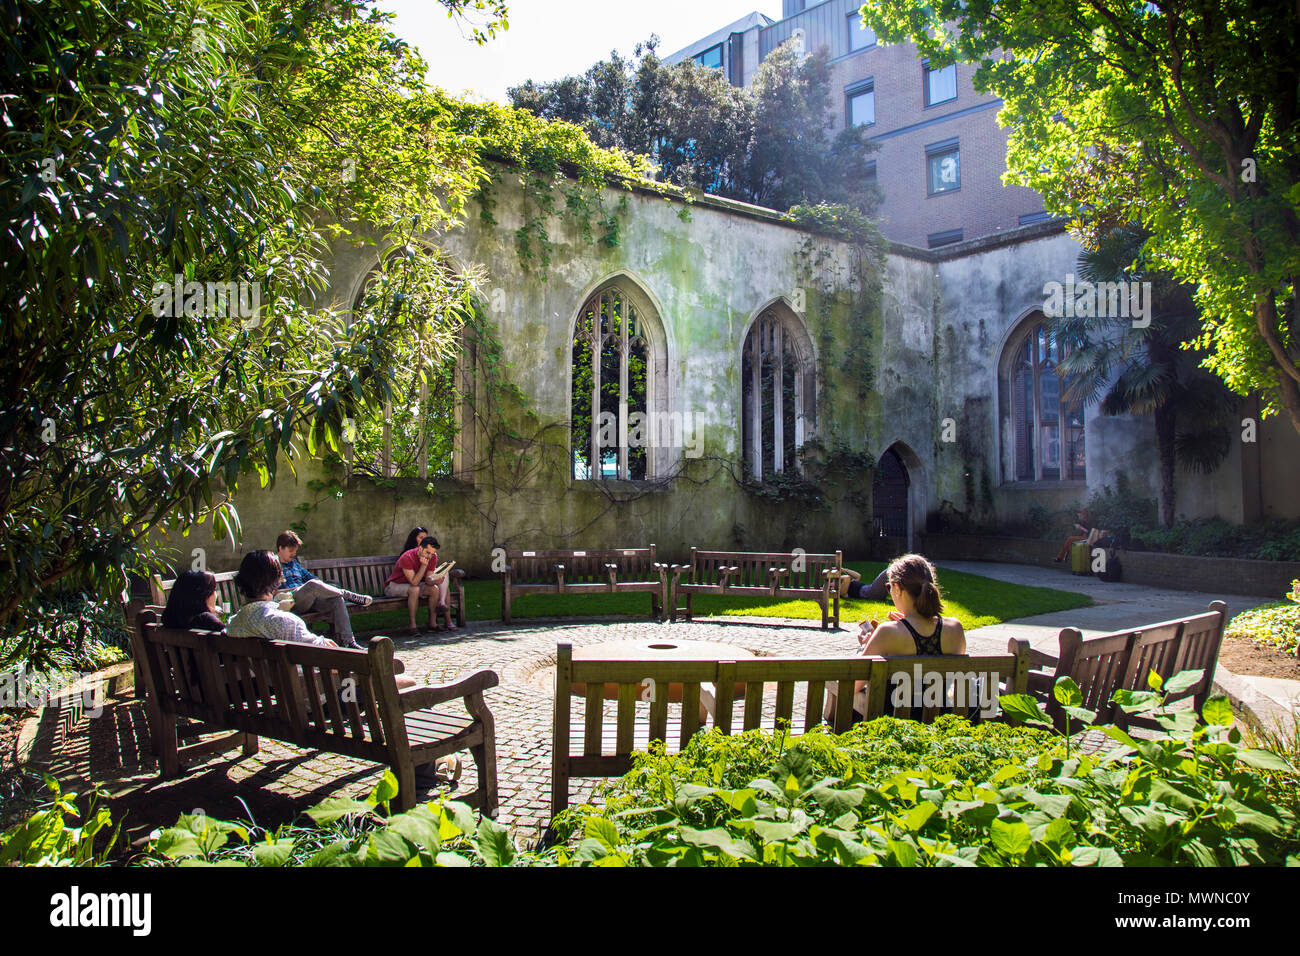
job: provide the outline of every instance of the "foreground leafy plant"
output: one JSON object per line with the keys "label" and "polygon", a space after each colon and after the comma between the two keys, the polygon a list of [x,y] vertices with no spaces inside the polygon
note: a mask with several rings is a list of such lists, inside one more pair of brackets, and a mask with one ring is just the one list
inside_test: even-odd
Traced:
{"label": "foreground leafy plant", "polygon": [[461,802],[429,802],[404,813],[381,816],[398,792],[398,783],[391,771],[386,771],[382,780],[364,801],[345,798],[329,798],[307,812],[319,830],[285,826],[257,837],[257,828],[197,814],[180,816],[175,826],[161,832],[150,844],[148,855],[185,866],[430,866],[510,866],[518,855],[507,830],[486,817],[476,824],[473,811]]}
{"label": "foreground leafy plant", "polygon": [[[1067,739],[1065,756],[1042,751],[1019,763],[1007,762],[987,776],[962,777],[926,766],[894,772],[881,780],[864,780],[851,768],[842,776],[825,776],[808,754],[796,749],[781,754],[767,774],[736,788],[667,779],[661,783],[653,804],[580,812],[581,841],[553,851],[559,865],[891,865],[1070,865],[1220,865],[1300,863],[1296,816],[1277,797],[1297,786],[1297,769],[1279,753],[1242,746],[1226,699],[1213,697],[1204,708],[1205,725],[1198,725],[1193,714],[1165,708],[1166,696],[1192,686],[1201,675],[1190,671],[1163,683],[1153,674],[1150,692],[1121,692],[1116,699],[1127,712],[1151,714],[1167,732],[1155,740],[1137,740],[1116,726],[1102,729],[1119,746],[1104,754],[1081,753]],[[1033,698],[1003,696],[1003,708],[1049,728],[1052,723]],[[1057,693],[1073,719],[1086,727],[1096,717],[1078,704],[1077,688],[1063,682]]]}
{"label": "foreground leafy plant", "polygon": [[[112,822],[109,808],[99,805],[103,795],[98,791],[91,792],[84,815],[77,807],[78,793],[63,793],[57,781],[46,774],[44,780],[54,799],[50,807],[36,812],[25,820],[0,834],[0,866],[17,864],[36,866],[103,866],[117,839],[122,821],[109,832]],[[95,844],[100,834],[108,832],[108,840],[96,851]],[[84,820],[81,826],[69,826],[69,817]]]}

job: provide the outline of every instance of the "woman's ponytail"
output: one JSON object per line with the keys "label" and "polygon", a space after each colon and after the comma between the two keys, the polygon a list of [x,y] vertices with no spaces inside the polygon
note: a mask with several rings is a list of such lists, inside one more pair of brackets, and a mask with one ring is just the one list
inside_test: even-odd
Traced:
{"label": "woman's ponytail", "polygon": [[903,588],[913,599],[917,613],[923,617],[932,618],[940,616],[943,610],[942,597],[937,584],[937,576],[932,564],[921,555],[909,554],[901,557],[892,562],[887,572],[887,578],[891,584],[895,584]]}

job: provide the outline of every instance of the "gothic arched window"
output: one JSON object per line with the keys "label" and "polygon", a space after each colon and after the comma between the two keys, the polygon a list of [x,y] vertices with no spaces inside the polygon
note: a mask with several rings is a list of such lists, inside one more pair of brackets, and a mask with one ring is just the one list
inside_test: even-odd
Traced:
{"label": "gothic arched window", "polygon": [[1003,394],[1010,400],[1004,418],[1010,430],[1010,459],[1006,473],[1018,481],[1085,480],[1084,413],[1082,404],[1064,401],[1071,378],[1060,374],[1059,367],[1063,353],[1061,344],[1041,316],[1028,322],[1026,328],[1011,339],[1002,360]]}
{"label": "gothic arched window", "polygon": [[[406,363],[398,375],[398,391],[379,416],[350,424],[348,455],[349,470],[379,478],[415,478],[456,477],[468,480],[472,466],[473,419],[472,408],[474,341],[447,303],[457,300],[457,294],[431,295],[427,292],[422,296],[436,312],[430,319],[455,329],[455,348],[419,364],[413,342],[398,344],[399,357]],[[362,281],[353,304],[354,317],[365,311],[383,312],[392,308],[392,298],[399,292],[412,295],[405,287],[403,274],[392,266],[401,256],[394,252],[384,263],[375,265]],[[433,254],[436,266],[454,290],[463,280],[452,263],[436,250],[424,250]]]}
{"label": "gothic arched window", "polygon": [[755,478],[798,469],[798,450],[810,436],[815,417],[815,376],[811,341],[803,325],[794,312],[782,303],[763,312],[750,328],[742,353],[742,437],[745,461]]}
{"label": "gothic arched window", "polygon": [[657,318],[645,296],[620,284],[610,284],[592,294],[579,312],[572,342],[571,442],[573,479],[640,480],[661,476],[667,469],[670,458],[661,452],[683,444],[664,410],[666,365],[665,348]]}

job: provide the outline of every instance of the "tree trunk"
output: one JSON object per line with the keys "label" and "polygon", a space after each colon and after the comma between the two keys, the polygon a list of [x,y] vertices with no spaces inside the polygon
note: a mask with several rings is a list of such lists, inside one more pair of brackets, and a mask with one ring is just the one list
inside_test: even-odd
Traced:
{"label": "tree trunk", "polygon": [[1165,528],[1171,528],[1174,522],[1175,510],[1175,454],[1176,420],[1174,411],[1166,404],[1155,409],[1154,418],[1159,465],[1161,522]]}

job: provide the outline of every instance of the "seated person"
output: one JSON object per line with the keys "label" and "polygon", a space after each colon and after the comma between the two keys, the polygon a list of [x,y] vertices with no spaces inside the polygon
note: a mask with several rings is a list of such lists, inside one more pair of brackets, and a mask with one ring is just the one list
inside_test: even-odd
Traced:
{"label": "seated person", "polygon": [[438,562],[437,551],[438,541],[431,535],[425,535],[418,546],[403,553],[398,559],[385,585],[385,596],[407,598],[409,630],[412,634],[418,633],[416,622],[416,612],[421,598],[427,598],[429,610],[429,629],[437,630],[437,608],[444,608],[447,630],[455,630],[450,611],[448,575],[445,571],[439,578],[434,573]]}
{"label": "seated person", "polygon": [[176,580],[168,596],[167,604],[161,616],[161,623],[167,628],[196,630],[224,634],[225,626],[217,610],[218,589],[215,575],[205,571],[189,570],[182,573]]}
{"label": "seated person", "polygon": [[1054,559],[1055,563],[1061,563],[1069,557],[1071,550],[1076,543],[1086,541],[1091,545],[1096,543],[1098,539],[1110,535],[1110,531],[1092,527],[1092,516],[1087,508],[1076,511],[1076,521],[1074,528],[1083,533],[1079,535],[1074,535],[1067,537],[1060,551]]}
{"label": "seated person", "polygon": [[403,554],[417,547],[420,543],[428,534],[428,530],[421,526],[417,526],[409,533],[403,546],[399,554]]}
{"label": "seated person", "polygon": [[870,601],[884,601],[888,599],[889,593],[887,578],[888,569],[881,572],[869,586],[864,587],[861,583],[861,577],[860,573],[848,568],[841,568],[838,586],[840,598],[849,598]]}
{"label": "seated person", "polygon": [[333,634],[341,646],[357,648],[345,602],[349,601],[364,606],[371,605],[373,598],[341,589],[320,580],[310,573],[296,558],[303,542],[295,532],[288,530],[277,537],[277,550],[284,578],[283,590],[292,592],[294,599],[293,613],[304,614],[314,611],[326,613],[329,617]]}
{"label": "seated person", "polygon": [[[909,554],[896,559],[885,571],[890,597],[895,608],[887,622],[863,621],[858,634],[861,655],[882,657],[966,655],[965,631],[957,619],[942,616],[942,599],[933,565],[921,555]],[[866,711],[866,681],[856,681],[853,712],[856,720],[861,720]],[[825,714],[828,719],[833,719],[837,694],[828,692]],[[887,712],[892,712],[892,702],[887,694]]]}
{"label": "seated person", "polygon": [[[231,618],[227,625],[227,636],[239,638],[258,637],[276,641],[299,642],[327,648],[334,648],[338,646],[335,642],[311,632],[302,618],[291,612],[281,610],[273,595],[281,588],[283,580],[281,564],[276,555],[268,551],[255,551],[245,555],[234,583],[248,600]],[[400,673],[395,676],[397,689],[416,686],[414,680]]]}

